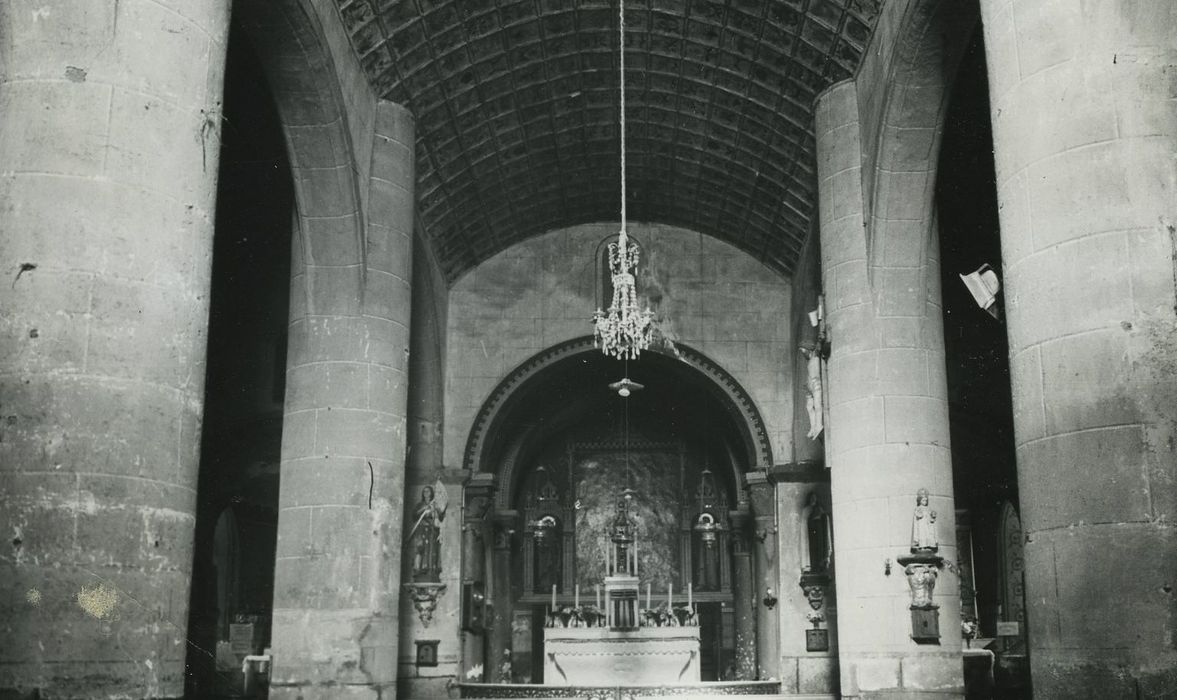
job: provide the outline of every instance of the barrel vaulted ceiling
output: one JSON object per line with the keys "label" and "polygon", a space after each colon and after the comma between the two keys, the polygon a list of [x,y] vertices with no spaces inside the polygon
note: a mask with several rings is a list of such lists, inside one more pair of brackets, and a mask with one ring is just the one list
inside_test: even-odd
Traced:
{"label": "barrel vaulted ceiling", "polygon": [[[619,176],[617,0],[335,0],[354,49],[378,95],[407,106],[416,117],[418,209],[423,227],[451,281],[492,255],[524,239],[561,226],[619,219]],[[816,212],[816,188],[812,104],[821,89],[854,73],[874,25],[881,0],[626,0],[627,157],[629,218],[685,226],[734,244],[785,275],[790,275]]]}

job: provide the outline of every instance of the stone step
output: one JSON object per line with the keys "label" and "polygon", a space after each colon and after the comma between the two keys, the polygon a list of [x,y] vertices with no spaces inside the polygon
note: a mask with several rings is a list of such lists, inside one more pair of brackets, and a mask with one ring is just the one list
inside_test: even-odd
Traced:
{"label": "stone step", "polygon": [[[672,695],[668,694],[664,697],[672,697],[676,700],[731,700],[738,697],[742,700],[837,700],[836,696],[832,695],[759,694],[755,695],[740,695],[707,693],[691,694],[680,694],[676,692]],[[572,696],[580,700],[641,700],[648,697],[660,697],[657,695],[645,694],[638,696],[630,695],[624,692],[619,695],[612,689],[601,689],[596,692],[586,689],[583,695]],[[528,694],[515,696],[499,696],[496,700],[568,700],[569,696],[565,695],[557,696],[551,696],[539,694]]]}

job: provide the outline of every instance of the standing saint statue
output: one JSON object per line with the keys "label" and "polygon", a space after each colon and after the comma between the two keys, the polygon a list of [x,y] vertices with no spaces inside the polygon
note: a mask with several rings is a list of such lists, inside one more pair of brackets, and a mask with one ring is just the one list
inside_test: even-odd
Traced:
{"label": "standing saint statue", "polygon": [[420,499],[414,509],[415,522],[410,532],[409,539],[412,545],[413,557],[412,576],[414,581],[423,582],[436,582],[440,580],[440,551],[441,523],[444,517],[446,506],[444,486],[441,486],[442,497],[438,498],[434,486],[426,486],[422,487]]}
{"label": "standing saint statue", "polygon": [[921,488],[917,493],[917,503],[913,512],[911,552],[924,551],[934,552],[939,548],[935,530],[935,523],[937,516],[937,512],[929,507],[929,493],[927,489]]}

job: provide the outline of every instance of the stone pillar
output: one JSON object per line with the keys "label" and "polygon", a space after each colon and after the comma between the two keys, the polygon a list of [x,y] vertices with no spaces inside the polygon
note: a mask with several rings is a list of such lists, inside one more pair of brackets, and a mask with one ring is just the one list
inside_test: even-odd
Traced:
{"label": "stone pillar", "polygon": [[[828,571],[809,571],[808,519],[815,499],[824,512],[829,513],[828,470],[820,463],[774,465],[769,474],[774,482],[779,532],[777,536],[778,556],[776,567],[779,571],[778,616],[782,693],[817,694],[832,694],[837,687],[836,639],[833,612],[833,583]],[[815,627],[806,615],[817,612],[825,618],[817,626],[826,631],[830,646],[828,651],[807,651],[806,631]],[[811,588],[816,584],[820,584],[814,598],[803,584]]]}
{"label": "stone pillar", "polygon": [[756,608],[757,604],[752,555],[749,544],[749,518],[747,512],[732,512],[732,530],[730,539],[734,572],[733,589],[735,632],[735,660],[736,679],[741,680],[753,680],[757,679],[756,620]]}
{"label": "stone pillar", "polygon": [[408,471],[423,474],[432,473],[443,466],[444,370],[444,338],[447,314],[447,289],[445,281],[427,246],[419,245],[413,248],[411,333],[410,338],[408,402],[410,423]]}
{"label": "stone pillar", "polygon": [[1177,686],[1177,658],[1172,633],[1176,617],[1173,571],[1177,571],[1177,483],[1175,479],[1177,402],[1177,333],[1174,321],[1174,257],[1177,250],[1177,111],[1172,78],[1177,72],[1177,5],[1167,0],[1097,0],[1081,4],[1043,0],[983,0],[1008,322],[1021,514],[1024,530],[1031,670],[1036,697],[1156,698]]}
{"label": "stone pillar", "polygon": [[374,169],[368,199],[370,213],[364,267],[320,265],[307,258],[301,238],[294,247],[287,390],[284,419],[273,628],[274,665],[271,698],[304,697],[330,687],[332,697],[389,697],[395,684],[404,480],[406,396],[413,193],[413,122],[407,109],[383,102],[377,110],[374,158],[397,161],[399,167]]}
{"label": "stone pillar", "polygon": [[510,652],[512,641],[511,623],[513,614],[511,596],[512,577],[511,572],[512,563],[511,554],[516,518],[516,512],[501,512],[495,514],[494,531],[494,546],[492,564],[490,597],[492,604],[486,666],[486,678],[491,682],[512,682],[511,678],[504,675],[502,666],[506,652]]}
{"label": "stone pillar", "polygon": [[763,680],[780,678],[780,634],[779,611],[775,604],[771,609],[763,602],[770,588],[773,596],[779,599],[781,595],[778,549],[778,529],[775,505],[775,488],[764,471],[748,472],[745,477],[749,492],[754,521],[753,526],[754,538],[752,542],[754,577],[753,601],[756,608],[756,642],[758,677]]}
{"label": "stone pillar", "polygon": [[0,523],[4,536],[0,568],[0,696],[89,697],[177,697],[182,694],[203,390],[221,104],[229,1],[199,0],[173,5],[66,0],[49,4],[18,1],[0,3],[0,263]]}
{"label": "stone pillar", "polygon": [[[884,564],[909,553],[917,491],[929,489],[940,553],[949,563],[955,560],[954,511],[942,329],[934,231],[914,231],[917,256],[902,269],[869,268],[864,225],[857,95],[853,81],[834,85],[817,99],[815,119],[817,143],[823,278],[830,337],[827,462],[830,468],[837,584],[839,660],[843,698],[882,697],[960,698],[963,694],[958,586],[954,576],[944,572],[932,601],[939,606],[940,643],[917,644],[913,639],[912,594],[901,567],[894,565],[889,576]],[[875,239],[895,234],[881,225]]]}
{"label": "stone pillar", "polygon": [[[481,585],[484,593],[489,590],[486,572],[486,563],[494,532],[488,517],[493,505],[493,496],[495,484],[495,475],[488,473],[475,473],[465,487],[465,504],[463,531],[463,581]],[[477,632],[466,630],[462,632],[461,680],[479,682],[489,677],[486,663],[487,631],[490,621],[483,616],[483,631]],[[471,669],[483,668],[482,673],[470,676]]]}

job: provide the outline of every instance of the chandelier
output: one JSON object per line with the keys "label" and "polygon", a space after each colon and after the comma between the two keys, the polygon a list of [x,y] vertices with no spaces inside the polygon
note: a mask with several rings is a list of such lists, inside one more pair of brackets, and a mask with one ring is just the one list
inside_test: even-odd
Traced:
{"label": "chandelier", "polygon": [[654,330],[653,313],[648,307],[639,307],[635,285],[634,272],[641,256],[637,246],[630,243],[627,233],[626,198],[625,60],[625,39],[624,0],[619,3],[620,138],[621,225],[617,240],[608,245],[609,267],[613,289],[611,302],[606,312],[598,308],[593,316],[595,346],[601,348],[604,354],[620,359],[636,359],[641,351],[649,347]]}

